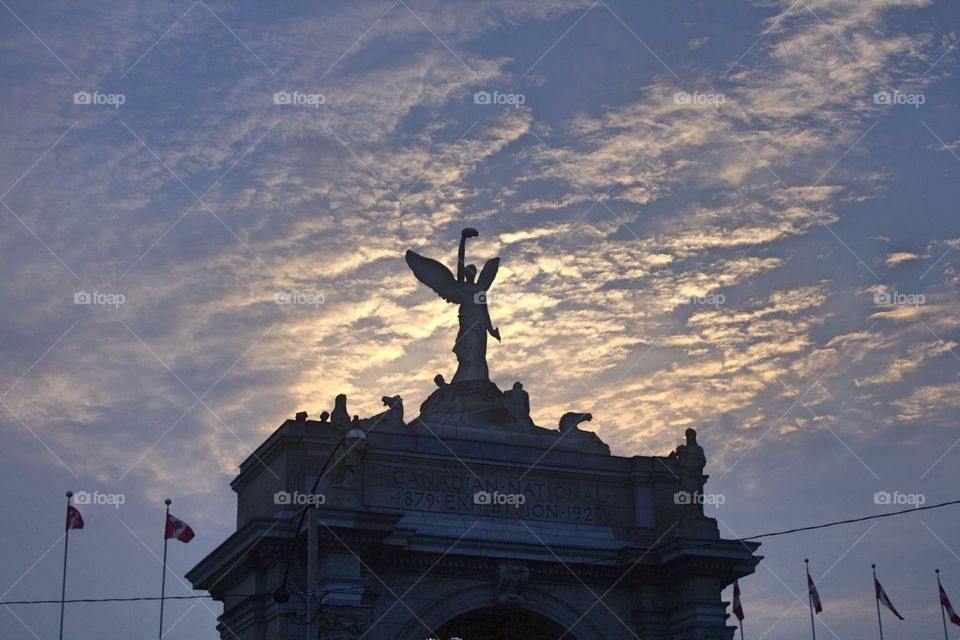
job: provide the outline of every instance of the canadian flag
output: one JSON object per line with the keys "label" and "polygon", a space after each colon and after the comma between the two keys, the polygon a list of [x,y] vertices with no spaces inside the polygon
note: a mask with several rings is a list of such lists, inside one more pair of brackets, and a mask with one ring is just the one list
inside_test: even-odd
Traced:
{"label": "canadian flag", "polygon": [[186,543],[193,539],[195,535],[193,530],[188,524],[177,518],[168,512],[167,514],[165,532],[165,539],[169,539],[173,538]]}
{"label": "canadian flag", "polygon": [[810,597],[814,611],[818,614],[822,612],[822,607],[819,595],[814,582],[808,571],[807,573],[808,583],[808,593]]}
{"label": "canadian flag", "polygon": [[875,588],[876,598],[895,615],[901,620],[905,620],[904,619],[895,608],[888,596],[877,579],[875,577]]}
{"label": "canadian flag", "polygon": [[952,607],[951,603],[941,584],[939,588],[941,605],[945,610],[951,622],[957,625],[960,625],[960,615],[957,614]]}
{"label": "canadian flag", "polygon": [[75,507],[71,505],[67,505],[66,526],[65,530],[68,531],[72,529],[83,529],[84,525],[84,521],[79,510]]}
{"label": "canadian flag", "polygon": [[741,601],[741,594],[738,582],[736,580],[734,584],[733,595],[732,612],[739,621],[743,621],[744,617]]}

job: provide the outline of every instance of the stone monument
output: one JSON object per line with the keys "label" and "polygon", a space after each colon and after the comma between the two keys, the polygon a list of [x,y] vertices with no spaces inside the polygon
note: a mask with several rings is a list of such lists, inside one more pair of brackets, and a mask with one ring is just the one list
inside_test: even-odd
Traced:
{"label": "stone monument", "polygon": [[758,544],[722,540],[715,520],[704,515],[702,500],[706,457],[693,429],[687,429],[686,442],[667,456],[615,456],[596,433],[579,428],[594,415],[573,410],[559,417],[557,430],[537,426],[531,417],[529,394],[519,380],[504,392],[490,378],[486,357],[489,337],[502,338],[491,320],[487,296],[499,269],[499,258],[488,259],[480,272],[466,261],[466,241],[479,233],[465,228],[460,237],[456,275],[440,262],[407,250],[406,261],[416,278],[449,303],[458,305],[459,330],[453,344],[458,366],[449,383],[441,373],[434,377],[436,388],[420,405],[419,414],[406,422],[402,398],[383,394],[384,412],[366,418],[350,417],[343,393],[317,422],[304,413],[284,423],[243,462],[231,486],[237,494],[237,530],[187,574],[190,582],[224,604],[218,627],[221,638],[420,640],[427,638],[500,639],[545,639],[732,640],[735,628],[728,625],[722,589],[755,570]]}

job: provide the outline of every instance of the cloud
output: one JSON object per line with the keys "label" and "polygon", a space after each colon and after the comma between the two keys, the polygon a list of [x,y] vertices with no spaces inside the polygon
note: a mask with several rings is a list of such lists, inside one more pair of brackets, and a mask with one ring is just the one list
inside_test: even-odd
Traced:
{"label": "cloud", "polygon": [[897,419],[909,423],[922,421],[936,424],[941,419],[956,412],[960,407],[960,382],[951,382],[945,384],[924,386],[916,388],[906,397],[891,403],[897,410]]}
{"label": "cloud", "polygon": [[921,255],[911,252],[902,251],[898,252],[892,252],[887,255],[884,261],[885,266],[892,268],[904,263],[920,259]]}
{"label": "cloud", "polygon": [[918,370],[927,360],[939,357],[950,352],[957,347],[957,342],[946,342],[937,340],[913,348],[911,353],[895,359],[883,370],[872,376],[854,381],[858,386],[879,385],[887,385],[899,382],[908,375]]}

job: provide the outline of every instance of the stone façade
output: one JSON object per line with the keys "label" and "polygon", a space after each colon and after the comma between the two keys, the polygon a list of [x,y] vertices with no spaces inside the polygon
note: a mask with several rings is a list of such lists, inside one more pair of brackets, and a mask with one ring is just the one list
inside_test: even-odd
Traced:
{"label": "stone fa\u00e7ade", "polygon": [[[219,629],[222,638],[354,638],[423,640],[457,618],[478,611],[523,610],[550,620],[578,640],[637,637],[643,640],[728,640],[734,636],[719,594],[733,580],[751,573],[759,559],[753,552],[758,545],[721,540],[714,520],[692,512],[674,498],[683,488],[677,463],[672,457],[618,457],[546,429],[544,433],[519,433],[426,423],[378,424],[368,428],[355,483],[337,488],[330,473],[318,484],[324,503],[308,511],[307,528],[297,539],[292,591],[316,593],[309,604],[296,596],[283,606],[275,602],[271,593],[281,581],[301,506],[277,503],[276,494],[306,494],[340,436],[332,423],[288,420],[245,461],[232,485],[238,496],[237,531],[187,575],[196,588],[206,590],[225,606]],[[493,493],[525,495],[523,504],[492,504]]]}

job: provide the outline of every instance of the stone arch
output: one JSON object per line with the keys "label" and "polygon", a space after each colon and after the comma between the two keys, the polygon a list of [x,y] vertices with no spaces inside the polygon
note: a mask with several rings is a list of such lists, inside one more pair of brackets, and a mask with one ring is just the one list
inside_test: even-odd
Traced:
{"label": "stone arch", "polygon": [[[395,640],[423,640],[427,627],[436,632],[449,622],[472,613],[486,610],[493,612],[504,609],[495,599],[490,585],[484,584],[455,589],[432,602],[417,612],[417,617],[407,622],[397,636]],[[565,601],[546,591],[532,586],[527,587],[523,605],[511,607],[514,611],[526,612],[554,623],[565,630],[576,625],[564,638],[571,640],[604,640],[604,636],[591,621],[589,615],[578,621],[580,610],[576,603]]]}
{"label": "stone arch", "polygon": [[540,614],[521,607],[500,605],[495,607],[476,609],[448,621],[436,631],[436,638],[444,640],[455,638],[474,638],[478,640],[547,640],[576,639],[575,635],[558,623]]}

